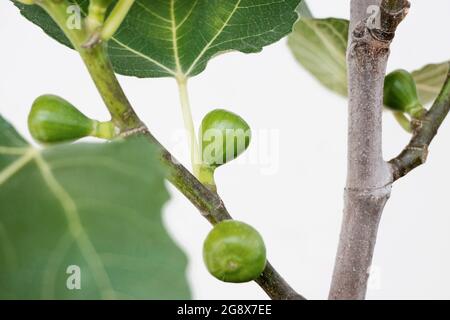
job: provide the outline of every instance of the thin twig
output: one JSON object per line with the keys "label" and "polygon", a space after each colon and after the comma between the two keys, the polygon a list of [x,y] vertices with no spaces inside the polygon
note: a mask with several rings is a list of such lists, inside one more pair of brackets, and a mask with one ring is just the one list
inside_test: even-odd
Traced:
{"label": "thin twig", "polygon": [[[79,52],[89,72],[111,115],[114,122],[121,130],[123,137],[141,135],[149,137],[150,141],[159,149],[162,164],[168,171],[168,180],[182,193],[186,196],[210,223],[215,224],[221,221],[232,219],[221,198],[206,187],[197,179],[161,145],[149,131],[135,112],[116,77],[105,46],[100,45],[89,48],[82,47],[86,36],[86,31],[82,30],[76,33],[68,29],[65,23],[66,16],[65,12],[68,2],[64,0],[57,3],[50,2],[42,6],[69,37],[73,45]],[[256,281],[271,299],[283,300],[292,299],[305,300],[303,296],[297,293],[278,273],[268,261],[266,268],[262,274]]]}
{"label": "thin twig", "polygon": [[428,155],[428,149],[431,143],[450,110],[450,70],[449,73],[441,91],[430,110],[420,119],[414,121],[414,133],[409,143],[400,154],[389,162],[392,165],[394,180],[397,180],[404,176],[417,167],[425,163]]}
{"label": "thin twig", "polygon": [[[233,219],[232,218],[219,195],[206,187],[167,151],[155,138],[148,130],[144,133],[158,148],[160,152],[163,165],[168,171],[168,180],[199,210],[203,217],[207,219],[213,225],[221,221]],[[268,261],[266,267],[261,276],[256,281],[272,300],[305,300],[305,298],[294,290],[275,269]],[[142,131],[138,131],[137,134],[142,133]]]}

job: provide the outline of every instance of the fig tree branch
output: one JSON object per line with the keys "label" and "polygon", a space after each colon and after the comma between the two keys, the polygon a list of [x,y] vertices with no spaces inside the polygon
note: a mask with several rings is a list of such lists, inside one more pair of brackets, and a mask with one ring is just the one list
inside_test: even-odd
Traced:
{"label": "fig tree branch", "polygon": [[[221,221],[232,219],[222,200],[218,194],[213,192],[201,183],[181,164],[159,143],[146,127],[140,127],[142,128],[132,129],[124,134],[128,136],[133,136],[142,134],[147,136],[160,150],[161,160],[164,166],[168,171],[168,180],[199,210],[203,217],[207,219],[213,225]],[[263,273],[259,278],[255,280],[271,299],[278,300],[306,300],[303,296],[298,293],[288,284],[268,261],[265,269]]]}
{"label": "fig tree branch", "polygon": [[[345,208],[332,282],[329,295],[329,299],[365,299],[367,284],[375,246],[379,224],[385,204],[390,196],[392,180],[391,166],[382,159],[382,113],[384,80],[389,53],[389,48],[397,27],[407,14],[410,5],[407,1],[377,0],[352,0],[347,58],[349,81],[348,160],[347,184],[345,190]],[[368,13],[373,5],[379,9],[379,21],[369,21]]]}
{"label": "fig tree branch", "polygon": [[[116,78],[111,66],[107,69],[101,68],[102,74],[91,70],[91,76],[102,94],[104,100],[108,102],[112,99],[116,99],[119,94],[121,96],[119,101],[126,101],[126,105],[129,111],[116,116],[123,117],[122,122],[127,123],[140,123],[139,127],[132,126],[123,132],[123,136],[129,136],[144,135],[149,137],[150,141],[157,146],[160,152],[162,164],[168,171],[168,179],[201,213],[211,224],[215,224],[221,221],[232,219],[223,202],[219,195],[213,192],[206,187],[196,178],[162,146],[139,119],[126,98],[118,82],[110,80]],[[297,293],[279,274],[272,266],[268,261],[266,269],[256,281],[269,296],[270,298],[278,300],[288,300],[293,299],[304,300],[304,297]],[[102,84],[105,80],[109,83],[114,83],[116,87],[109,86],[106,92],[102,90]],[[103,60],[92,59],[88,59],[87,64]],[[81,55],[86,59],[86,54]]]}
{"label": "fig tree branch", "polygon": [[[37,3],[51,16],[72,42],[82,58],[91,76],[111,115],[114,122],[120,129],[123,137],[146,135],[154,145],[158,148],[161,155],[161,161],[168,173],[168,179],[199,211],[213,225],[221,221],[232,219],[219,195],[213,192],[206,187],[196,178],[162,146],[150,132],[135,112],[118,81],[106,51],[106,44],[97,42],[89,46],[82,46],[90,35],[87,30],[71,30],[66,27],[66,17],[65,13],[68,3],[64,0],[56,2],[41,0]],[[303,296],[297,293],[278,273],[268,261],[265,270],[256,281],[270,298],[280,300],[305,300]]]}
{"label": "fig tree branch", "polygon": [[397,180],[406,175],[412,170],[426,162],[428,154],[428,149],[432,141],[437,133],[439,128],[448,114],[450,109],[450,70],[447,78],[441,91],[430,110],[421,118],[414,121],[413,124],[413,135],[409,143],[399,155],[390,161],[392,168],[394,180]]}

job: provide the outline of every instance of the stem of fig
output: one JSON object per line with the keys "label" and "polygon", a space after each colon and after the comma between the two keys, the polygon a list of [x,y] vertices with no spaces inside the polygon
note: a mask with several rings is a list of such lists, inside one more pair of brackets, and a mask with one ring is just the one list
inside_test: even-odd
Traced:
{"label": "stem of fig", "polygon": [[190,104],[188,91],[187,86],[187,79],[183,78],[184,79],[177,78],[177,82],[179,90],[180,99],[181,105],[185,128],[187,132],[189,140],[191,155],[191,160],[193,172],[194,176],[199,177],[200,173],[201,160],[201,156],[196,135],[195,130]]}
{"label": "stem of fig", "polygon": [[136,0],[119,0],[105,22],[101,32],[101,36],[102,40],[106,41],[110,39],[116,32],[119,28],[135,1]]}
{"label": "stem of fig", "polygon": [[116,135],[115,124],[111,121],[103,122],[95,121],[94,124],[94,129],[92,133],[92,136],[103,139],[109,140],[113,139]]}
{"label": "stem of fig", "polygon": [[423,105],[418,102],[414,107],[410,108],[408,113],[412,116],[411,117],[418,119],[419,118],[423,116],[426,111],[426,110],[423,106]]}
{"label": "stem of fig", "polygon": [[395,118],[402,128],[409,133],[412,133],[412,130],[410,122],[408,118],[401,112],[393,112],[393,114]]}
{"label": "stem of fig", "polygon": [[214,176],[215,169],[209,166],[203,165],[202,164],[199,168],[199,174],[198,178],[200,182],[213,192],[217,193],[217,189],[215,181]]}

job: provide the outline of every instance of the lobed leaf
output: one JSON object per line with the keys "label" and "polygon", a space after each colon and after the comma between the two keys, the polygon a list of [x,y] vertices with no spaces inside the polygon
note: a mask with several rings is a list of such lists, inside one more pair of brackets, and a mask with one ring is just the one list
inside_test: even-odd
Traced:
{"label": "lobed leaf", "polygon": [[[307,70],[323,85],[330,90],[342,96],[347,97],[347,77],[346,54],[348,40],[349,24],[348,20],[333,18],[321,19],[303,18],[295,24],[293,33],[289,37],[288,44],[294,56],[301,65]],[[418,70],[412,72],[413,78],[415,79],[419,96],[423,104],[427,104],[434,101],[441,90],[448,73],[449,61],[437,64],[430,64]]]}
{"label": "lobed leaf", "polygon": [[[0,118],[0,299],[188,299],[190,294],[185,275],[186,257],[169,236],[162,223],[161,208],[169,197],[164,185],[164,174],[159,167],[152,145],[142,138],[133,140],[101,144],[84,143],[51,147],[44,150],[38,150],[29,145],[4,119]],[[81,289],[70,289],[70,266],[79,266]]]}
{"label": "lobed leaf", "polygon": [[[202,72],[210,59],[219,54],[232,50],[247,53],[253,53],[261,51],[263,47],[278,41],[292,31],[292,27],[298,18],[296,10],[301,0],[168,0],[161,1],[147,0],[136,0],[127,17],[118,31],[109,43],[109,53],[116,72],[125,75],[141,77],[192,77]],[[40,26],[51,36],[64,44],[69,43],[48,16],[43,15],[42,10],[36,6],[26,6],[16,3],[23,15],[32,22]],[[88,0],[74,0],[86,14]]]}
{"label": "lobed leaf", "polygon": [[295,24],[293,33],[288,37],[288,44],[297,61],[319,81],[323,85],[330,90],[343,96],[347,96],[347,78],[346,55],[349,24],[347,20],[333,18],[323,19],[303,18]]}

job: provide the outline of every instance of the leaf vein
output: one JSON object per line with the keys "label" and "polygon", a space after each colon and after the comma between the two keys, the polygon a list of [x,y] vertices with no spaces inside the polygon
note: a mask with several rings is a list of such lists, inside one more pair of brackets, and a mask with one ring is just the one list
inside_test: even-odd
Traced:
{"label": "leaf vein", "polygon": [[196,66],[198,62],[209,49],[216,39],[220,36],[223,31],[228,25],[228,24],[238,9],[240,4],[242,0],[238,0],[235,5],[233,9],[230,13],[226,20],[224,22],[222,26],[209,42],[205,46],[197,57],[193,62],[186,73],[186,76],[189,76]]}
{"label": "leaf vein", "polygon": [[64,212],[67,220],[70,233],[74,238],[87,262],[90,266],[95,275],[95,279],[99,285],[99,289],[104,299],[114,299],[115,297],[114,290],[112,286],[111,281],[98,254],[89,237],[84,230],[79,214],[77,206],[71,196],[57,180],[54,176],[49,165],[46,162],[40,154],[35,154],[35,159],[40,172],[44,180],[55,197],[59,201]]}

